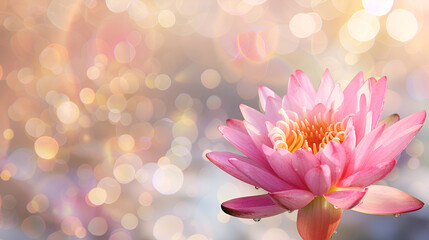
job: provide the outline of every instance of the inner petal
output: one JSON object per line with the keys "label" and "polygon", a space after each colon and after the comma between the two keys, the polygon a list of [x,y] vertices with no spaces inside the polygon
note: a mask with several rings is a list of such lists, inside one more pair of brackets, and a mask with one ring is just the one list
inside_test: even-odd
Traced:
{"label": "inner petal", "polygon": [[290,119],[286,114],[282,108],[279,112],[284,116],[284,120],[279,120],[269,133],[269,137],[275,149],[283,148],[292,153],[300,148],[304,148],[315,154],[322,149],[331,141],[336,141],[341,143],[344,141],[346,133],[345,131],[344,120],[341,122],[335,122],[333,119],[333,114],[319,113],[311,118],[304,114],[304,118],[300,119],[296,113],[294,117],[295,120]]}

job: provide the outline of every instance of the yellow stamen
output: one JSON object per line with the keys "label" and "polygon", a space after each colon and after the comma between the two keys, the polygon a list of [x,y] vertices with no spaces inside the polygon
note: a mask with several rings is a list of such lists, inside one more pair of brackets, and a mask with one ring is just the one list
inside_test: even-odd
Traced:
{"label": "yellow stamen", "polygon": [[312,118],[314,119],[309,118],[305,108],[304,111],[304,120],[299,119],[298,114],[294,113],[295,121],[292,120],[282,108],[279,112],[285,119],[277,122],[275,127],[270,131],[269,136],[273,144],[275,149],[281,148],[286,149],[291,152],[293,152],[301,148],[304,148],[315,154],[325,147],[330,141],[335,141],[341,143],[344,141],[346,135],[344,127],[344,122],[334,122],[334,118],[335,112],[328,111],[323,114],[320,113]]}

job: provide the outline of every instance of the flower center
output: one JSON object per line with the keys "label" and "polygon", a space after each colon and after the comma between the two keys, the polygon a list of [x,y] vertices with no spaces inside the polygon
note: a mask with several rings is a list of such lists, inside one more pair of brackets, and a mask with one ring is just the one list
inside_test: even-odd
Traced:
{"label": "flower center", "polygon": [[282,109],[280,113],[284,116],[284,120],[277,121],[275,128],[274,126],[269,133],[269,137],[275,149],[283,148],[292,153],[300,148],[304,148],[315,154],[322,149],[331,141],[335,141],[341,143],[344,141],[345,135],[344,122],[335,122],[326,115],[325,113],[323,117],[321,113],[311,118],[306,117],[301,120],[295,112],[295,121],[291,120]]}

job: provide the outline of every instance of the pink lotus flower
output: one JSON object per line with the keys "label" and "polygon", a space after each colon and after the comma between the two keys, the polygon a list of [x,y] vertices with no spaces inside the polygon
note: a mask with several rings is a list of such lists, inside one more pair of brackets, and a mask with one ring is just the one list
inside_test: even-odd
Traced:
{"label": "pink lotus flower", "polygon": [[220,126],[219,129],[226,139],[246,156],[242,156],[227,152],[211,152],[206,155],[210,161],[229,174],[247,183],[265,189],[267,194],[232,199],[223,203],[222,208],[224,212],[236,217],[257,219],[299,209],[297,219],[297,228],[303,239],[329,239],[339,223],[343,209],[350,209],[361,212],[381,215],[398,214],[421,209],[424,203],[408,194],[392,187],[373,184],[382,179],[392,170],[396,163],[395,157],[403,150],[421,128],[426,116],[424,111],[418,112],[400,121],[396,114],[384,121],[380,121],[386,87],[386,76],[378,80],[371,78],[364,82],[363,74],[359,73],[343,91],[338,83],[335,86],[328,70],[326,70],[317,93],[308,77],[299,69],[289,80],[288,93],[282,98],[263,85],[259,89],[260,104],[264,113],[242,104],[240,108],[245,120],[227,119],[227,126]]}

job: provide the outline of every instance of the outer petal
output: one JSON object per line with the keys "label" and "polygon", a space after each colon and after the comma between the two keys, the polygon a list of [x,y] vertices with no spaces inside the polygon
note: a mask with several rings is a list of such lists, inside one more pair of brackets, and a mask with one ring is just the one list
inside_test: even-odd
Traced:
{"label": "outer petal", "polygon": [[369,186],[366,194],[363,198],[361,203],[352,209],[356,211],[370,214],[383,215],[396,214],[408,212],[417,210],[423,207],[424,203],[410,195],[397,189],[388,186],[376,185]]}
{"label": "outer petal", "polygon": [[295,74],[300,85],[305,91],[308,95],[314,99],[316,94],[314,87],[312,83],[308,77],[304,72],[300,70],[296,70]]}
{"label": "outer petal", "polygon": [[244,125],[243,121],[236,119],[227,119],[226,124],[227,122],[227,126],[239,131],[243,133],[246,133],[247,131]]}
{"label": "outer petal", "polygon": [[274,202],[288,210],[294,210],[299,209],[304,207],[308,204],[313,200],[315,196],[310,192],[305,190],[295,189],[291,190],[289,190],[277,192],[269,193],[269,195],[273,200]]}
{"label": "outer petal", "polygon": [[381,163],[373,167],[362,170],[342,180],[338,185],[342,187],[365,187],[370,185],[382,179],[392,170],[396,163],[396,159],[392,159],[392,160],[387,162]]}
{"label": "outer petal", "polygon": [[267,98],[270,96],[275,98],[281,101],[281,98],[270,89],[268,87],[264,86],[260,85],[262,86],[259,86],[259,91],[258,91],[260,103],[262,110],[265,111]]}
{"label": "outer petal", "polygon": [[359,190],[343,190],[331,192],[324,195],[325,199],[337,208],[348,209],[352,208],[359,204],[364,196],[367,190],[363,188],[363,191]]}
{"label": "outer petal", "polygon": [[237,159],[232,158],[228,161],[245,175],[249,178],[253,180],[257,184],[254,186],[260,187],[270,192],[292,189],[293,187],[278,177],[274,174],[257,166],[247,162],[241,161]]}
{"label": "outer petal", "polygon": [[227,173],[238,179],[254,186],[257,184],[254,180],[248,177],[240,171],[227,160],[232,159],[237,159],[241,161],[250,162],[252,161],[242,156],[227,152],[211,152],[206,154],[207,158],[213,163],[221,169]]}
{"label": "outer petal", "polygon": [[374,147],[375,149],[375,144],[381,135],[384,129],[384,125],[382,125],[373,130],[362,139],[357,146],[355,151],[353,152],[355,153],[353,158],[348,167],[347,172],[347,176],[354,173],[363,167],[368,159],[371,153],[373,153]]}
{"label": "outer petal", "polygon": [[252,140],[249,135],[233,128],[225,126],[219,126],[219,130],[226,139],[240,151],[244,154],[251,159],[256,161],[260,164],[265,167],[268,165],[265,160],[265,157],[259,149],[257,148]]}
{"label": "outer petal", "polygon": [[309,204],[303,208],[298,211],[297,224],[298,229],[299,233],[304,240],[328,240],[334,232],[341,218],[342,212],[343,210],[339,208],[336,208],[322,197],[317,197]]}
{"label": "outer petal", "polygon": [[266,194],[264,195],[252,196],[233,199],[228,201],[224,202],[221,207],[224,212],[228,214],[236,217],[245,218],[253,218],[253,219],[273,216],[284,212],[286,210],[275,203],[274,203],[270,197]]}
{"label": "outer petal", "polygon": [[305,175],[305,181],[308,187],[314,194],[318,196],[323,194],[329,190],[331,182],[330,168],[326,165],[320,165],[320,166],[309,170]]}
{"label": "outer petal", "polygon": [[373,165],[387,161],[397,156],[408,144],[414,137],[421,128],[425,119],[426,115],[425,111],[420,111],[394,124],[390,127],[386,129],[380,137],[375,146],[376,150],[370,157],[367,162],[371,165]]}

